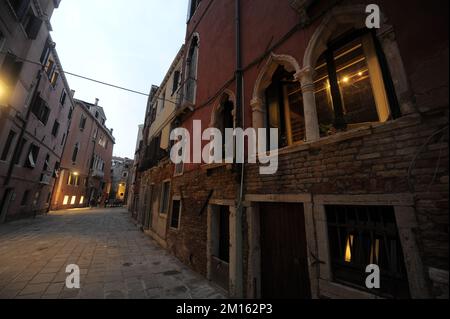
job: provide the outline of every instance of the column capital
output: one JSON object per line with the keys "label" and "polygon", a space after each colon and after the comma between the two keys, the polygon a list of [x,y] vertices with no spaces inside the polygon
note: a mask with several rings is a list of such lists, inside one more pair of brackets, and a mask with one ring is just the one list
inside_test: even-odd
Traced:
{"label": "column capital", "polygon": [[259,112],[264,113],[263,104],[263,102],[261,98],[257,97],[258,98],[254,98],[250,101],[251,109],[252,107],[252,112]]}

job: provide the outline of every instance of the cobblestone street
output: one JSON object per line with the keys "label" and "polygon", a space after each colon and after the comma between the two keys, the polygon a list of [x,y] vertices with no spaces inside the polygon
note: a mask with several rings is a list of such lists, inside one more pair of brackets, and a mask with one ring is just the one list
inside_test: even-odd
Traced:
{"label": "cobblestone street", "polygon": [[[100,209],[98,210],[85,210],[63,211],[34,219],[18,221],[0,226],[0,298],[34,298],[63,299],[72,298],[95,299],[113,299],[172,298],[189,299],[224,298],[223,293],[211,285],[202,277],[189,269],[137,229],[124,209]],[[81,289],[70,290],[65,287],[66,267],[70,264],[77,264],[81,270]]]}

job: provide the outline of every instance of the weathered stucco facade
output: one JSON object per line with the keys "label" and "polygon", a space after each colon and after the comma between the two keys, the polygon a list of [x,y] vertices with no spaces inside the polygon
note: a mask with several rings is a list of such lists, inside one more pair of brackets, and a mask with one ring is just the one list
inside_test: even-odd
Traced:
{"label": "weathered stucco facade", "polygon": [[0,6],[0,165],[0,222],[36,215],[48,211],[56,176],[60,166],[63,151],[74,105],[69,86],[65,77],[53,42],[49,33],[51,29],[50,19],[55,8],[59,6],[59,1],[42,0],[38,1],[1,1]]}
{"label": "weathered stucco facade", "polygon": [[52,210],[56,210],[76,208],[81,208],[89,206],[104,206],[109,199],[112,186],[111,170],[113,150],[115,142],[112,130],[106,127],[106,116],[103,111],[103,108],[98,105],[98,99],[94,104],[75,99],[75,106],[72,120],[65,147],[60,172],[56,184],[55,190],[51,200],[51,206]]}

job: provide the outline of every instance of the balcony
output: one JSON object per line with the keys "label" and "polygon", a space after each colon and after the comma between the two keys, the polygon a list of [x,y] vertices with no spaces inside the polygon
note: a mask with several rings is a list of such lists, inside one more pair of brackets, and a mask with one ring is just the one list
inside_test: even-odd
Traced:
{"label": "balcony", "polygon": [[98,169],[92,169],[91,174],[92,177],[95,178],[99,178],[101,179],[105,177],[105,173],[102,171]]}
{"label": "balcony", "polygon": [[142,152],[140,157],[138,171],[141,172],[145,171],[151,168],[156,166],[161,160],[170,156],[166,150],[160,148],[160,140],[158,136],[152,139],[149,145],[143,147]]}
{"label": "balcony", "polygon": [[52,178],[52,172],[43,172],[41,175],[39,184],[40,183],[42,185],[50,185]]}
{"label": "balcony", "polygon": [[177,96],[176,101],[176,116],[180,116],[189,110],[193,112],[194,108],[195,98],[197,90],[197,80],[190,77],[184,81],[176,91]]}

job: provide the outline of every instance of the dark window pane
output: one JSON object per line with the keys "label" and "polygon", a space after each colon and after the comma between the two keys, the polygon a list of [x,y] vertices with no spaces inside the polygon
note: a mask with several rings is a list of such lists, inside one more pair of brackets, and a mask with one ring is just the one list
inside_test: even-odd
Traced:
{"label": "dark window pane", "polygon": [[225,262],[229,262],[229,247],[230,243],[229,224],[229,206],[220,206],[219,227],[219,256],[216,257]]}
{"label": "dark window pane", "polygon": [[15,132],[11,130],[6,141],[5,146],[2,153],[0,160],[4,161],[7,160],[13,141],[16,135],[16,133]]}
{"label": "dark window pane", "polygon": [[179,225],[180,213],[181,206],[181,202],[178,200],[174,200],[176,201],[173,201],[171,221],[171,227],[174,228],[178,229]]}

